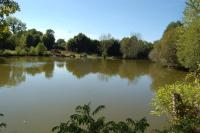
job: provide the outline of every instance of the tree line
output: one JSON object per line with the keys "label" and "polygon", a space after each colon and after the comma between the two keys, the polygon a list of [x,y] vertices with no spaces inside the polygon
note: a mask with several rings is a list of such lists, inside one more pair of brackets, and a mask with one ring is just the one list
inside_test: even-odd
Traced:
{"label": "tree line", "polygon": [[[55,49],[58,50],[66,50],[72,52],[91,54],[94,54],[105,57],[109,56],[113,56],[127,58],[148,58],[148,55],[152,47],[151,43],[141,39],[135,35],[129,36],[131,37],[126,37],[121,40],[116,39],[109,34],[107,35],[102,35],[99,40],[94,40],[88,37],[82,33],[80,33],[67,41],[63,39],[59,39],[56,41],[53,29],[46,30],[46,33],[43,34],[42,32],[35,29],[31,29],[27,30],[26,28],[26,24],[20,20],[14,17],[9,16],[17,11],[20,11],[20,8],[18,4],[12,0],[1,0],[1,12],[0,17],[1,21],[0,28],[1,26],[0,35],[0,55],[51,55],[51,51]],[[8,10],[5,9],[8,8]]]}
{"label": "tree line", "polygon": [[35,29],[26,30],[26,24],[14,17],[10,17],[10,15],[21,10],[19,6],[15,1],[11,0],[1,0],[0,11],[0,55],[52,55],[52,50],[66,50],[70,52],[82,53],[89,54],[95,54],[104,57],[111,56],[128,59],[149,59],[160,64],[164,66],[172,67],[181,68],[192,70],[197,69],[198,64],[200,61],[200,17],[200,0],[186,0],[186,6],[184,12],[183,21],[172,22],[168,25],[161,38],[153,43],[140,39],[137,35],[132,35],[129,37],[125,37],[120,40],[113,37],[110,34],[106,35],[102,35],[98,40],[92,39],[88,37],[82,33],[80,33],[67,41],[63,39],[59,39],[56,41],[53,29],[49,29],[44,33],[40,32]]}
{"label": "tree line", "polygon": [[176,67],[180,68],[180,67],[192,70],[198,69],[197,68],[200,61],[200,8],[200,1],[198,0],[186,0],[186,6],[184,12],[183,20],[182,21],[172,22],[168,25],[161,39],[155,42],[154,43],[154,47],[149,56],[151,60],[152,60],[161,64],[165,66]]}

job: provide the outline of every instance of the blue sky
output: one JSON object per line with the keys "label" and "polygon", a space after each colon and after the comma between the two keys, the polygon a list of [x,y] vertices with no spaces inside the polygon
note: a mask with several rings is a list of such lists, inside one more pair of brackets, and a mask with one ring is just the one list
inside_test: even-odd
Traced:
{"label": "blue sky", "polygon": [[183,12],[185,5],[185,0],[16,0],[19,4],[21,8],[21,11],[13,15],[20,19],[27,24],[28,29],[35,28],[43,32],[47,29],[53,29],[55,32],[56,38],[61,38],[68,39],[81,32],[87,35],[92,38],[97,39],[99,38],[101,34],[105,34],[109,33],[116,38],[120,39],[125,36],[128,36],[132,33],[140,33],[142,38],[148,41],[154,41],[160,38],[164,30],[169,23],[172,21],[182,20]]}

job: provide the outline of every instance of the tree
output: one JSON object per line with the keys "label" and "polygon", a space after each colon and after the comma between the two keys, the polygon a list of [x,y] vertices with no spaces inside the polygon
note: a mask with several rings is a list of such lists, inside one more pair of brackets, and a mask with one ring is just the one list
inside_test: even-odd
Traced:
{"label": "tree", "polygon": [[15,13],[15,12],[20,10],[18,3],[12,0],[1,0],[0,3],[0,24],[4,23],[5,17],[5,16],[9,16],[11,14]]}
{"label": "tree", "polygon": [[54,31],[50,29],[48,29],[44,35],[42,40],[43,40],[44,45],[45,45],[48,50],[51,50],[55,44],[55,40]]}
{"label": "tree", "polygon": [[15,34],[19,32],[27,30],[26,29],[26,24],[24,23],[20,20],[14,17],[7,17],[6,20],[7,23],[10,28],[10,30],[11,30],[13,34]]}
{"label": "tree", "polygon": [[150,55],[150,56],[152,60],[157,62],[163,65],[164,66],[169,66],[178,67],[179,65],[179,64],[176,53],[177,53],[177,41],[179,40],[180,36],[180,31],[179,31],[182,25],[180,21],[176,21],[178,22],[171,22],[168,26],[164,32],[164,33],[160,41],[155,43],[158,46],[155,46]]}
{"label": "tree", "polygon": [[121,41],[121,48],[120,48],[123,55],[123,58],[137,58],[139,53],[141,52],[142,41],[140,40],[139,39],[137,36],[130,36],[132,37],[123,38]]}
{"label": "tree", "polygon": [[91,39],[82,33],[79,33],[78,35],[68,41],[67,46],[68,50],[71,51],[81,53],[89,53],[87,54],[95,53],[97,50],[98,46],[98,42],[96,41],[91,40]]}
{"label": "tree", "polygon": [[161,49],[160,40],[158,40],[153,43],[153,48],[150,52],[149,55],[149,59],[150,57],[151,61],[156,62],[158,63],[161,56],[160,54],[162,53],[160,53]]}
{"label": "tree", "polygon": [[200,36],[200,18],[198,18],[193,21],[190,26],[183,29],[183,34],[181,36],[179,41],[178,42],[178,49],[177,54],[179,62],[186,68],[193,70],[197,69],[198,65],[200,62],[200,38],[199,40]]}
{"label": "tree", "polygon": [[56,45],[59,46],[65,46],[66,44],[65,40],[63,39],[59,39],[56,41]]}
{"label": "tree", "polygon": [[110,56],[121,56],[120,45],[119,41],[115,39],[110,35],[112,34],[103,34],[105,35],[101,35],[100,38],[100,48],[101,54],[103,57]]}
{"label": "tree", "polygon": [[8,38],[9,32],[9,30],[5,20],[5,16],[9,16],[11,14],[15,13],[15,12],[20,10],[19,6],[15,1],[11,0],[0,0],[0,42],[3,38],[4,40],[7,36]]}
{"label": "tree", "polygon": [[36,47],[38,44],[38,43],[42,42],[42,36],[43,36],[42,32],[38,31],[35,29],[31,29],[26,32],[25,33],[26,37],[25,40],[25,44],[29,47],[34,46],[32,47]]}
{"label": "tree", "polygon": [[184,21],[186,25],[188,25],[192,23],[193,21],[194,20],[198,17],[200,16],[200,0],[187,0],[186,3],[186,7],[184,13]]}

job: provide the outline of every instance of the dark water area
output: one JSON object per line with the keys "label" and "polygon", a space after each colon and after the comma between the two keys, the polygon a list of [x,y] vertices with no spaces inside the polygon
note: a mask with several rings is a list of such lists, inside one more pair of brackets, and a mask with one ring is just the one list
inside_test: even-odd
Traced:
{"label": "dark water area", "polygon": [[114,121],[124,120],[128,117],[135,119],[146,117],[151,125],[150,129],[159,128],[167,124],[164,117],[158,117],[150,115],[151,108],[150,103],[157,89],[161,86],[181,80],[185,77],[186,73],[178,70],[164,68],[145,60],[141,60],[137,61],[133,60],[112,60],[90,59],[71,59],[40,57],[41,58],[33,57],[22,58],[0,58],[0,113],[4,113],[5,117],[0,119],[8,124],[7,128],[1,132],[10,133],[50,133],[53,126],[57,125],[61,122],[66,121],[70,115],[74,113],[74,108],[78,105],[87,104],[85,103],[92,102],[92,108],[102,104],[106,105],[106,110],[102,113],[110,120],[116,120]]}

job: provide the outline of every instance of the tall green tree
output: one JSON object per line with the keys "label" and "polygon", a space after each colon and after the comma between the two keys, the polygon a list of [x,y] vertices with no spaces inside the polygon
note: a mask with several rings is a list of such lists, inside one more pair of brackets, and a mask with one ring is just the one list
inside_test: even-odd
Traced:
{"label": "tall green tree", "polygon": [[182,29],[183,34],[182,34],[178,43],[178,49],[177,54],[179,62],[186,68],[193,70],[197,69],[198,65],[200,62],[200,28],[200,17],[196,19],[190,24],[191,25]]}
{"label": "tall green tree", "polygon": [[38,44],[38,43],[42,42],[42,38],[43,34],[42,32],[38,31],[35,29],[31,29],[26,32],[25,33],[25,37],[26,35],[25,40],[25,44],[29,47],[34,46],[32,47],[36,47]]}
{"label": "tall green tree", "polygon": [[197,19],[195,18],[200,16],[200,0],[186,0],[186,7],[184,13],[184,21],[186,25],[190,24],[192,23],[194,19]]}
{"label": "tall green tree", "polygon": [[120,42],[112,37],[111,34],[103,34],[102,36],[101,34],[100,41],[100,47],[101,55],[105,57],[108,56],[121,56],[120,46]]}
{"label": "tall green tree", "polygon": [[44,35],[42,40],[43,40],[44,45],[45,45],[48,50],[51,50],[55,44],[55,38],[54,33],[55,33],[52,29],[48,29]]}
{"label": "tall green tree", "polygon": [[5,17],[10,15],[11,14],[15,13],[15,12],[20,10],[18,3],[12,0],[0,0],[0,41],[1,41],[8,37],[9,35],[9,29],[7,24],[5,20]]}
{"label": "tall green tree", "polygon": [[171,66],[175,67],[179,66],[179,64],[176,53],[177,53],[177,43],[180,37],[180,30],[182,25],[180,21],[176,21],[178,22],[171,22],[168,26],[164,32],[164,33],[160,41],[155,43],[156,46],[154,48],[151,52],[150,54],[150,58],[154,61],[155,61],[165,66]]}
{"label": "tall green tree", "polygon": [[7,17],[6,20],[7,23],[10,28],[11,32],[14,34],[18,33],[19,32],[25,31],[26,29],[26,24],[24,23],[20,20],[14,17]]}
{"label": "tall green tree", "polygon": [[142,41],[136,36],[134,34],[133,36],[124,38],[121,40],[121,51],[123,55],[123,58],[137,58],[139,53],[140,52],[141,52]]}
{"label": "tall green tree", "polygon": [[95,40],[92,40],[88,37],[82,33],[79,33],[79,34],[75,36],[76,37],[70,39],[67,43],[67,49],[70,51],[81,53],[88,53],[86,54],[98,53],[99,49],[98,51],[99,45],[99,41]]}
{"label": "tall green tree", "polygon": [[66,46],[66,43],[64,39],[59,39],[56,41],[56,45],[59,46]]}

